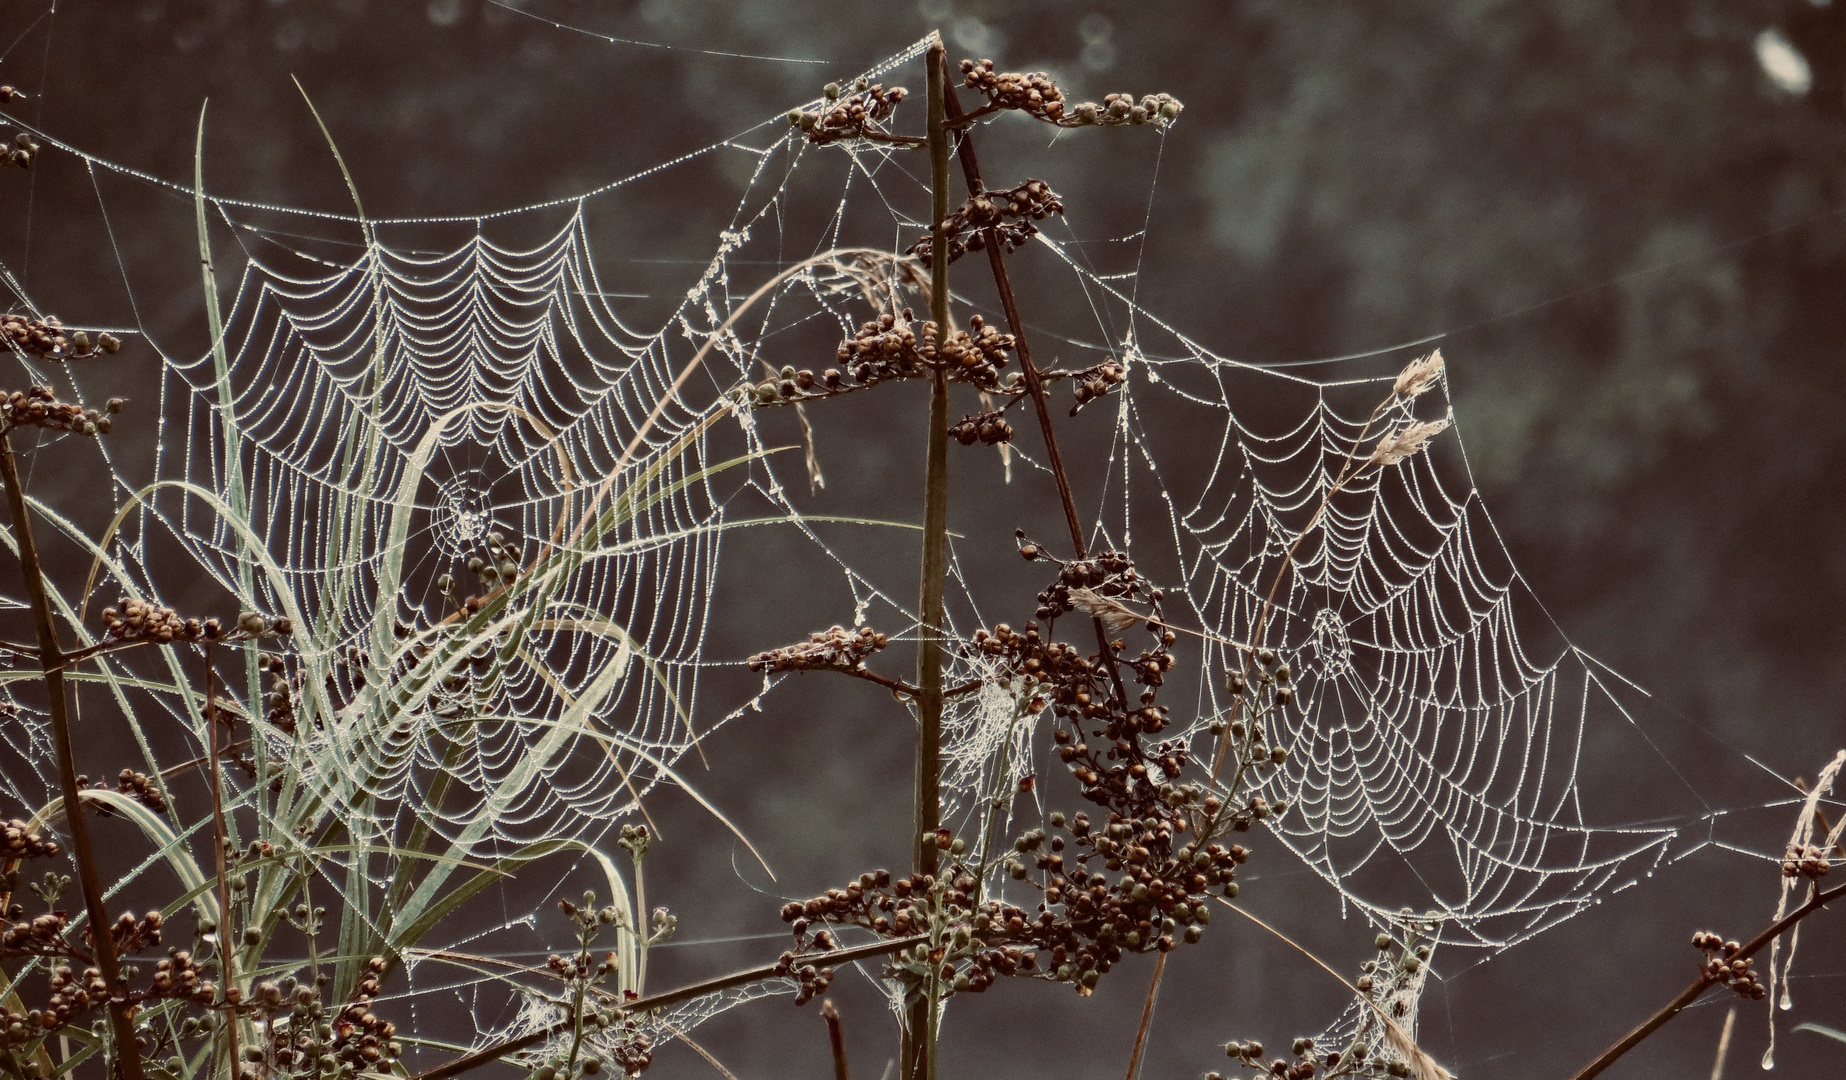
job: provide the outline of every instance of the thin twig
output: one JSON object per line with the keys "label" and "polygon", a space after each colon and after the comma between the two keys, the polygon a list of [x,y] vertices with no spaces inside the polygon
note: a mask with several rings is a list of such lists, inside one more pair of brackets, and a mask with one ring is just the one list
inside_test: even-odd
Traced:
{"label": "thin twig", "polygon": [[[622,1004],[619,1009],[626,1016],[636,1016],[722,990],[779,977],[780,965],[771,964],[696,983]],[[413,1076],[410,1080],[443,1080],[526,1049],[571,1030],[573,1021],[565,1019],[533,1032],[488,1046]],[[897,951],[928,940],[928,935],[919,934],[872,943],[824,954],[829,963],[837,965]]]}
{"label": "thin twig", "polygon": [[[1048,466],[1057,487],[1071,537],[1075,558],[1087,558],[1087,546],[1050,412],[1044,381],[1031,356],[1028,338],[1018,309],[998,232],[991,227],[986,230],[985,247],[1004,314],[1014,341],[1028,395],[1033,401],[1046,448]],[[1130,704],[1110,638],[1100,618],[1094,618],[1093,623],[1101,657],[1108,667],[1114,692],[1125,709]],[[971,133],[963,132],[957,151],[971,199],[985,190]],[[945,95],[945,110],[950,122],[972,115],[963,113],[949,73],[945,53],[941,64],[944,81],[950,85]],[[932,252],[946,252],[946,237],[932,240]],[[946,265],[946,259],[932,258],[932,267],[939,263]],[[945,339],[949,329],[945,323],[939,323]]]}
{"label": "thin twig", "polygon": [[700,1056],[727,1080],[738,1080],[734,1073],[710,1052],[681,1029],[670,1023],[662,1023],[666,1030]]}
{"label": "thin twig", "polygon": [[[1705,993],[1717,981],[1707,975],[1702,975],[1654,1014],[1607,1049],[1588,1065],[1573,1075],[1572,1080],[1591,1080]],[[1846,883],[1829,890],[1813,892],[1808,901],[1785,917],[1771,924],[1734,954],[1727,954],[1727,960],[1747,959],[1808,916],[1833,900],[1846,895]]]}
{"label": "thin twig", "polygon": [[210,770],[219,911],[217,943],[226,999],[234,1006],[226,1013],[227,1059],[230,1074],[235,1077],[240,1062],[234,994],[237,988],[231,942],[235,940],[229,887],[226,849],[228,842],[222,791],[221,741],[214,694],[214,666],[211,643],[206,643],[204,650],[204,702],[209,741]]}
{"label": "thin twig", "polygon": [[821,1009],[821,1015],[827,1026],[834,1067],[835,1080],[850,1080],[850,1071],[847,1058],[840,1015],[830,999],[825,999]]}
{"label": "thin twig", "polygon": [[1145,1000],[1125,1080],[1135,1080],[1153,1015],[1158,990],[1169,953],[1163,952],[1157,956],[1150,987]]}
{"label": "thin twig", "polygon": [[8,431],[0,430],[0,467],[28,599],[34,615],[40,664],[46,685],[52,737],[58,761],[60,782],[80,885],[90,926],[95,963],[109,989],[108,1011],[113,1033],[115,1065],[124,1080],[143,1080],[144,1075],[131,1016],[112,935],[113,924],[107,910],[74,765],[74,752],[65,692],[62,653],[23,490]]}

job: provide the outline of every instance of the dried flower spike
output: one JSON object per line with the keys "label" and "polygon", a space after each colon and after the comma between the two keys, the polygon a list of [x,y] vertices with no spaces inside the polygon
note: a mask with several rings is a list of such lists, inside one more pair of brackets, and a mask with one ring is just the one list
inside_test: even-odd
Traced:
{"label": "dried flower spike", "polygon": [[1437,421],[1421,422],[1407,425],[1381,439],[1370,457],[1369,462],[1384,465],[1395,465],[1422,451],[1433,438],[1449,426],[1450,420],[1446,418]]}
{"label": "dried flower spike", "polygon": [[1399,374],[1392,389],[1395,396],[1405,398],[1418,396],[1432,387],[1440,376],[1444,368],[1444,361],[1439,349],[1426,356],[1412,361]]}

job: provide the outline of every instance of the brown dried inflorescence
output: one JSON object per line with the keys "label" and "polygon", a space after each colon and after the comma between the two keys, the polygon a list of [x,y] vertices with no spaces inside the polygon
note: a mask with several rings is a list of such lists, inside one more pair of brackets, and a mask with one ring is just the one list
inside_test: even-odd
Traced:
{"label": "brown dried inflorescence", "polygon": [[[0,166],[16,166],[22,168],[29,168],[42,148],[37,139],[28,132],[21,131],[14,136],[12,147],[0,149]],[[0,86],[0,103],[9,100],[15,93],[14,88],[7,86]]]}
{"label": "brown dried inflorescence", "polygon": [[[115,790],[157,813],[166,813],[167,802],[155,778],[129,768],[123,768],[118,775]],[[79,777],[79,786],[87,786],[87,777]],[[93,786],[97,788],[105,787],[100,781]]]}
{"label": "brown dried inflorescence", "polygon": [[823,91],[827,102],[814,111],[792,110],[787,114],[790,124],[801,129],[811,143],[818,145],[858,138],[888,141],[893,137],[882,127],[908,95],[903,87],[888,88],[861,78],[855,84],[853,93],[847,96],[837,83],[829,83]]}
{"label": "brown dried inflorescence", "polygon": [[0,402],[0,431],[21,427],[35,427],[52,431],[67,432],[87,437],[109,433],[112,423],[111,416],[121,410],[121,399],[111,399],[105,412],[58,400],[50,387],[34,386],[24,391],[14,391]]}
{"label": "brown dried inflorescence", "polygon": [[[1039,232],[1036,222],[1054,213],[1063,214],[1064,206],[1058,195],[1042,180],[1030,179],[1008,190],[978,192],[943,222],[950,263],[970,251],[980,251],[986,247],[990,229],[1008,253],[1016,250]],[[912,246],[910,252],[927,268],[932,262],[933,244],[931,237],[925,237]]]}
{"label": "brown dried inflorescence", "polygon": [[1752,958],[1737,958],[1743,946],[1737,940],[1726,940],[1713,933],[1700,931],[1692,936],[1692,945],[1705,955],[1700,967],[1702,975],[1711,980],[1725,985],[1742,997],[1753,1000],[1763,1000],[1768,993],[1754,970]]}
{"label": "brown dried inflorescence", "polygon": [[1044,72],[1022,73],[996,72],[990,59],[960,61],[964,84],[982,93],[989,101],[988,110],[1019,110],[1042,121],[1064,127],[1099,125],[1111,126],[1149,124],[1164,128],[1172,124],[1184,108],[1176,98],[1163,93],[1143,96],[1138,102],[1132,94],[1108,94],[1100,104],[1088,101],[1071,106],[1056,83]]}
{"label": "brown dried inflorescence", "polygon": [[61,850],[56,841],[46,839],[26,822],[18,819],[10,819],[0,829],[0,859],[11,861],[57,856]]}
{"label": "brown dried inflorescence", "polygon": [[760,407],[799,402],[859,391],[884,382],[924,377],[939,371],[989,392],[1016,395],[1024,392],[1017,373],[1003,386],[999,377],[1017,343],[1014,337],[986,323],[980,315],[971,316],[967,330],[958,330],[938,345],[939,330],[932,320],[916,326],[914,312],[907,308],[866,323],[840,343],[835,354],[844,369],[829,369],[817,376],[813,371],[785,367],[774,377],[738,391],[738,400]]}
{"label": "brown dried inflorescence", "polygon": [[867,626],[854,631],[835,625],[827,630],[811,634],[808,641],[756,654],[747,659],[748,670],[759,672],[780,672],[806,670],[852,670],[860,668],[865,660],[888,645],[888,637]]}
{"label": "brown dried inflorescence", "polygon": [[210,641],[221,638],[221,628],[217,620],[181,619],[172,608],[130,597],[123,597],[116,607],[105,608],[101,614],[105,636],[116,641],[149,641],[158,643]]}
{"label": "brown dried inflorescence", "polygon": [[1808,844],[1804,845],[1789,845],[1782,865],[1782,872],[1785,877],[1806,877],[1817,881],[1831,872],[1831,866],[1826,847],[1821,845]]}
{"label": "brown dried inflorescence", "polygon": [[965,446],[978,442],[989,445],[1009,443],[1014,433],[1012,427],[1005,419],[1002,411],[991,411],[978,414],[970,414],[950,427],[950,435]]}
{"label": "brown dried inflorescence", "polygon": [[52,360],[92,357],[98,354],[113,354],[119,351],[122,342],[112,334],[102,333],[92,340],[88,331],[67,329],[56,316],[39,319],[16,314],[0,317],[0,339],[16,350]]}
{"label": "brown dried inflorescence", "polygon": [[1109,360],[1080,371],[1071,372],[1066,376],[1073,381],[1075,402],[1069,414],[1075,416],[1085,405],[1106,395],[1112,388],[1125,382],[1127,377],[1126,368],[1115,360]]}
{"label": "brown dried inflorescence", "polygon": [[[962,857],[967,846],[941,829],[935,842],[953,858],[939,874],[895,878],[881,869],[809,900],[788,903],[781,912],[803,946],[816,924],[856,925],[884,937],[932,931],[938,943],[898,954],[892,965],[896,977],[914,982],[938,978],[950,992],[980,992],[1001,975],[1026,975],[1070,983],[1086,995],[1128,953],[1164,951],[1199,940],[1212,914],[1205,902],[1212,892],[1236,896],[1236,867],[1250,855],[1242,846],[1214,842],[1224,832],[1243,829],[1274,811],[1260,797],[1228,809],[1205,783],[1187,781],[1191,752],[1181,740],[1149,741],[1169,725],[1168,709],[1157,704],[1158,691],[1175,664],[1170,651],[1176,636],[1159,621],[1160,591],[1148,587],[1124,556],[1111,552],[1060,564],[1059,579],[1040,596],[1040,613],[1048,622],[1077,610],[1070,593],[1148,603],[1150,646],[1130,656],[1123,641],[1110,641],[1106,656],[1053,640],[1036,622],[977,631],[961,651],[990,671],[989,679],[1017,688],[1027,714],[1050,709],[1058,722],[1053,738],[1083,797],[1100,808],[1096,822],[1086,813],[1049,815],[1048,825],[1017,836],[1009,856],[988,850],[979,859]],[[1041,895],[1034,911],[989,894],[985,871],[996,864]],[[832,931],[821,929],[812,944],[823,950],[833,947]],[[1021,551],[1034,560],[1044,556],[1038,545],[1025,542]],[[1261,747],[1250,765],[1278,760]],[[1142,688],[1133,702],[1127,699],[1129,684]]]}

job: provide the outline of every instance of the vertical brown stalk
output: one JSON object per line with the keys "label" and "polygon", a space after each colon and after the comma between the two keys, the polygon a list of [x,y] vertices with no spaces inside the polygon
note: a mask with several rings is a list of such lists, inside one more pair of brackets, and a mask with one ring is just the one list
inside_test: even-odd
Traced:
{"label": "vertical brown stalk", "polygon": [[[1074,558],[1087,557],[1087,546],[1054,427],[1042,376],[1031,358],[1030,347],[1018,310],[998,233],[992,227],[986,231],[985,248],[1008,327],[1015,340],[1017,353],[1028,393],[1032,397],[1046,447],[1047,463],[1055,481],[1071,536]],[[970,130],[963,130],[957,152],[971,198],[985,189]],[[1126,708],[1128,698],[1106,630],[1099,618],[1093,623],[1101,655],[1108,664],[1115,693]],[[950,122],[965,115],[951,84],[945,94],[945,113]],[[945,83],[952,83],[945,55],[940,69]]]}
{"label": "vertical brown stalk", "polygon": [[[920,874],[934,874],[939,866],[934,834],[940,823],[940,750],[943,703],[942,636],[947,558],[948,453],[949,406],[947,372],[938,370],[932,376],[925,492],[924,538],[920,579],[917,721],[913,869]],[[947,243],[945,224],[948,214],[948,137],[944,110],[946,53],[939,34],[928,50],[928,130],[932,185],[932,251],[945,252]],[[935,1073],[934,980],[926,980],[921,996],[909,1007],[902,1053],[904,1075],[911,1080],[933,1080]],[[946,342],[950,331],[947,259],[932,259],[931,311],[940,342]]]}
{"label": "vertical brown stalk", "polygon": [[[1046,448],[1047,462],[1058,490],[1076,558],[1087,557],[1087,545],[1057,438],[1042,377],[1033,360],[1004,259],[1004,247],[996,229],[988,228],[984,244],[1009,331],[1013,335],[1025,385],[1033,401]],[[1156,962],[1128,1068],[1127,1080],[1135,1080],[1168,954],[1162,953]],[[1099,618],[1093,620],[1100,655],[1108,665],[1114,692],[1124,710],[1130,705],[1106,628]],[[963,130],[958,153],[971,198],[984,189],[970,130]],[[953,88],[946,91],[945,113],[952,120],[964,115]],[[946,56],[941,57],[940,70],[932,63],[932,77],[949,81]],[[932,252],[945,251],[945,240],[934,236]]]}
{"label": "vertical brown stalk", "polygon": [[88,919],[95,963],[110,991],[108,1008],[115,1046],[114,1069],[125,1080],[143,1080],[141,1061],[112,934],[113,926],[105,902],[77,780],[63,677],[63,657],[36,547],[25,497],[10,442],[10,433],[0,433],[0,467],[29,602],[33,611],[48,698],[52,736],[57,757],[65,814]]}
{"label": "vertical brown stalk", "polygon": [[821,1014],[827,1026],[833,1060],[835,1080],[850,1080],[850,1072],[846,1053],[840,1016],[830,999],[823,1001]]}
{"label": "vertical brown stalk", "polygon": [[236,1077],[239,1059],[236,1004],[237,999],[233,950],[235,940],[233,915],[228,884],[227,847],[227,830],[223,807],[221,758],[222,754],[221,733],[216,711],[212,646],[208,641],[204,649],[204,709],[208,731],[209,759],[216,857],[217,891],[219,906],[218,948],[225,998],[232,1006],[226,1020],[227,1071],[229,1076]]}

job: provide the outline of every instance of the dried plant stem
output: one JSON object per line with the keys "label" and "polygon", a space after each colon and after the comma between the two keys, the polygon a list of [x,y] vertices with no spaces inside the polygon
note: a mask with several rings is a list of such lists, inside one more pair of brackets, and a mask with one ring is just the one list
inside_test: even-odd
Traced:
{"label": "dried plant stem", "polygon": [[[575,1020],[567,1018],[539,1030],[483,1048],[411,1077],[411,1080],[443,1080],[534,1046],[571,1030]],[[778,965],[773,964],[749,969],[624,1003],[619,1006],[624,1015],[636,1016],[722,990],[778,977]],[[928,935],[921,934],[885,940],[827,953],[829,963],[838,965],[894,952],[929,940]]]}
{"label": "dried plant stem", "polygon": [[85,902],[95,963],[110,991],[108,1007],[115,1046],[114,1067],[123,1080],[142,1080],[144,1075],[128,1002],[118,995],[123,986],[112,934],[113,924],[107,910],[77,779],[64,683],[64,665],[54,619],[33,534],[24,491],[10,443],[10,432],[0,432],[0,479],[4,480],[8,505],[28,598],[37,630],[39,659],[47,690],[51,731],[58,761],[60,782],[81,891]]}
{"label": "dried plant stem", "polygon": [[1722,1080],[1725,1065],[1737,1014],[1737,1006],[1733,1005],[1728,1011],[1723,1025],[1711,1075],[1709,1080]]}
{"label": "dried plant stem", "polygon": [[[217,878],[216,887],[219,902],[218,951],[226,998],[230,1000],[236,987],[233,945],[235,938],[228,881],[227,850],[228,840],[222,789],[222,745],[215,701],[212,647],[208,642],[204,650],[204,701],[208,738]],[[235,1078],[239,1060],[236,1010],[234,1004],[225,1021],[227,1074]]]}
{"label": "dried plant stem", "polygon": [[[1032,359],[1025,328],[1020,316],[1004,256],[1004,247],[996,229],[988,228],[984,244],[1009,331],[1014,338],[1025,385],[1034,405],[1046,449],[1047,463],[1055,481],[1071,537],[1074,558],[1086,558],[1087,545],[1056,435],[1042,376]],[[1166,959],[1164,952],[1157,960],[1127,1074],[1130,1080],[1136,1075]],[[1115,695],[1125,709],[1130,703],[1103,620],[1095,616],[1093,623],[1100,655],[1108,666]],[[957,153],[971,197],[984,190],[971,133],[964,130]],[[974,114],[964,114],[952,88],[946,94],[945,108],[952,123],[967,123]],[[930,78],[949,82],[946,55],[930,60]],[[940,229],[932,237],[932,253],[946,252],[946,238]],[[941,265],[946,269],[946,258],[932,258],[932,266]],[[947,217],[945,205],[937,218]],[[947,324],[939,320],[945,335]]]}
{"label": "dried plant stem", "polygon": [[[1572,1080],[1591,1080],[1661,1027],[1717,983],[1710,976],[1702,975],[1654,1014],[1607,1049],[1588,1065],[1573,1075]],[[1766,928],[1747,943],[1736,954],[1727,954],[1727,960],[1747,959],[1792,928],[1803,919],[1833,900],[1846,895],[1846,883],[1825,891],[1815,890],[1803,905]]]}
{"label": "dried plant stem", "polygon": [[1150,1028],[1158,992],[1169,953],[1162,952],[1157,957],[1138,1027],[1126,1076],[1128,1080],[1134,1080],[1138,1072],[1148,1032]]}
{"label": "dried plant stem", "polygon": [[[913,868],[918,874],[935,874],[939,862],[934,834],[940,823],[940,754],[943,699],[942,645],[947,554],[949,402],[947,372],[939,369],[932,374],[925,490],[925,517],[920,579],[916,761],[914,795]],[[928,51],[928,125],[932,188],[932,251],[945,251],[947,242],[949,145],[944,112],[946,52],[939,35]],[[934,1080],[936,1069],[934,1007],[937,990],[934,977],[926,979],[922,994],[909,1007],[902,1046],[903,1075],[910,1080]],[[932,261],[931,314],[944,341],[949,329],[949,293],[946,258]]]}
{"label": "dried plant stem", "polygon": [[[1034,403],[1046,449],[1048,466],[1055,481],[1069,529],[1075,558],[1087,558],[1087,546],[1049,408],[1044,379],[1032,360],[1025,328],[1020,317],[998,232],[991,228],[986,231],[985,248],[1010,333],[1014,338],[1025,384]],[[971,198],[985,189],[971,133],[963,132],[957,152]],[[1128,698],[1106,629],[1099,617],[1093,620],[1100,655],[1108,665],[1116,697],[1127,707]],[[938,74],[949,87],[945,95],[945,110],[951,125],[966,121],[971,114],[962,112],[944,54],[939,64],[931,64],[932,78]],[[946,237],[932,240],[932,251],[946,251]]]}
{"label": "dried plant stem", "polygon": [[834,1068],[834,1080],[850,1080],[850,1071],[847,1058],[840,1015],[829,998],[822,1003],[821,1015],[827,1026]]}

